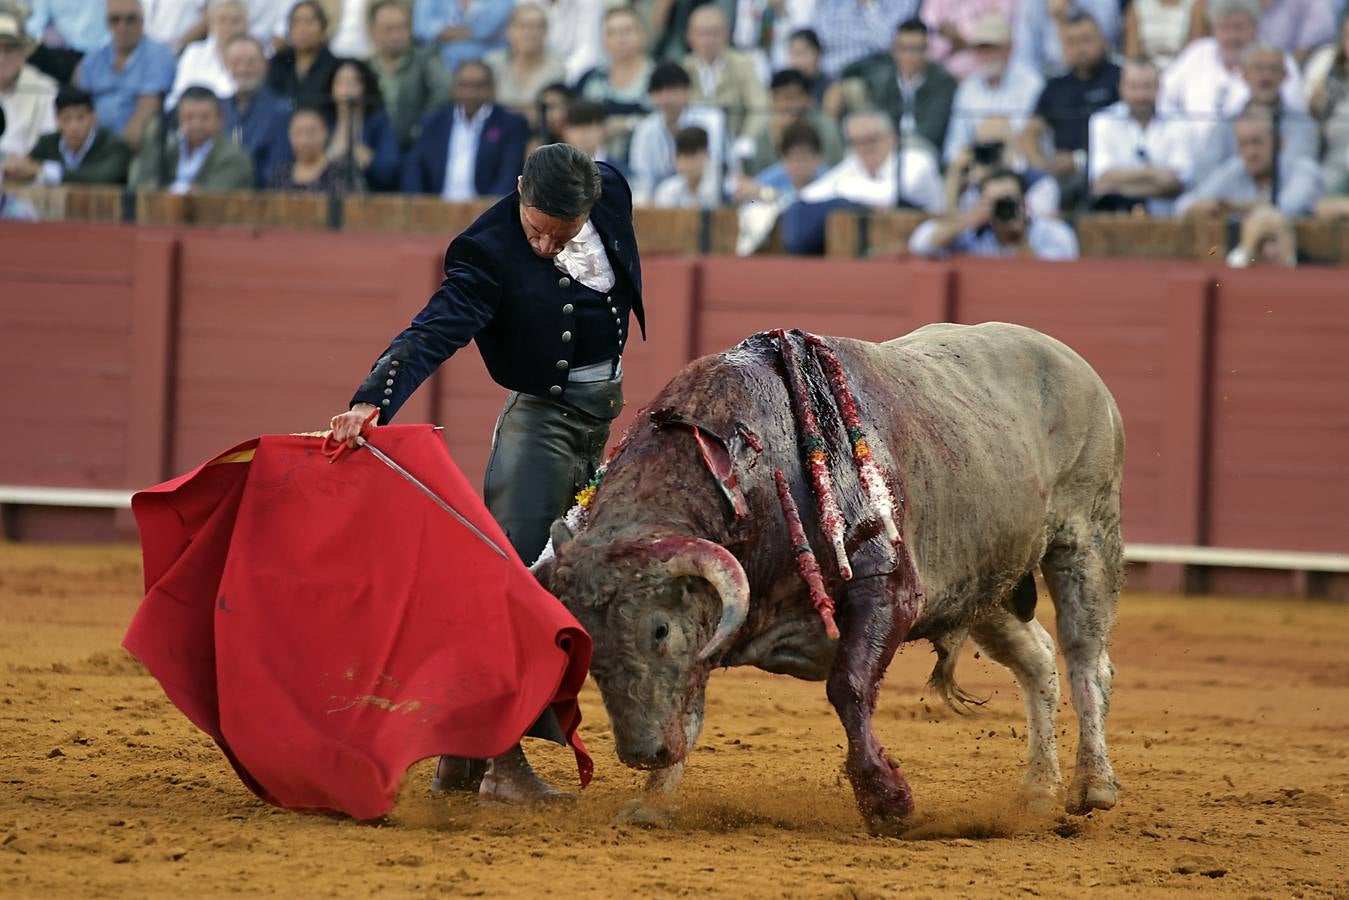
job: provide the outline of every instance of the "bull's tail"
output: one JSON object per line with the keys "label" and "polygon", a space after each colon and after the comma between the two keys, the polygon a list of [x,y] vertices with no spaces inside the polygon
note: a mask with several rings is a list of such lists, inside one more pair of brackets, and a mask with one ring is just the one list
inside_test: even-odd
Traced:
{"label": "bull's tail", "polygon": [[968,637],[968,629],[959,629],[932,639],[932,644],[937,657],[937,661],[928,681],[928,688],[940,696],[953,711],[960,715],[968,715],[974,711],[972,707],[982,706],[987,703],[988,698],[979,699],[961,689],[955,681],[955,669],[960,650]]}

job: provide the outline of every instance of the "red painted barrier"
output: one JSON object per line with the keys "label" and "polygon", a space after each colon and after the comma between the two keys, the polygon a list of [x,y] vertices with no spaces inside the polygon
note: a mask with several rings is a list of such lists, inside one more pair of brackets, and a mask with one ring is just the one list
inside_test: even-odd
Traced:
{"label": "red painted barrier", "polygon": [[[1063,265],[1020,260],[872,261],[651,257],[644,262],[650,340],[632,340],[625,361],[628,407],[616,425],[614,437],[689,358],[726,348],[754,331],[784,326],[883,341],[931,321],[1014,321],[1040,329],[1067,342],[1097,368],[1118,399],[1126,424],[1125,529],[1130,541],[1349,552],[1349,352],[1349,308],[1340,271],[1234,272],[1201,264],[1094,261]],[[221,448],[257,433],[319,430],[341,408],[389,338],[405,325],[439,283],[444,240],[420,237],[0,223],[0,373],[10,405],[9,438],[0,444],[0,483],[135,488],[181,471]],[[471,346],[450,361],[408,402],[400,421],[437,421],[464,472],[479,482],[504,391],[490,381]]]}

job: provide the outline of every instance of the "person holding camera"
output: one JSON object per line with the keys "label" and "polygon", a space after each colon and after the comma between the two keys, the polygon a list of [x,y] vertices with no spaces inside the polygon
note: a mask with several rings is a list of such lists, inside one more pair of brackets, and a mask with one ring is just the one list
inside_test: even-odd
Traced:
{"label": "person holding camera", "polygon": [[1004,169],[1016,172],[1021,178],[1026,206],[1032,218],[1055,218],[1059,216],[1061,195],[1058,181],[1045,171],[1033,168],[1014,149],[1012,124],[1006,117],[991,117],[979,123],[976,129],[974,142],[963,147],[954,155],[946,171],[944,190],[946,211],[969,210],[979,202],[982,182],[994,171]]}
{"label": "person holding camera", "polygon": [[1014,172],[1002,168],[991,173],[980,184],[980,198],[973,208],[926,221],[915,230],[909,241],[910,253],[939,259],[953,253],[992,257],[1019,256],[1058,261],[1077,259],[1078,253],[1077,239],[1071,228],[1061,220],[1050,218],[1032,218],[1027,215],[1021,178]]}

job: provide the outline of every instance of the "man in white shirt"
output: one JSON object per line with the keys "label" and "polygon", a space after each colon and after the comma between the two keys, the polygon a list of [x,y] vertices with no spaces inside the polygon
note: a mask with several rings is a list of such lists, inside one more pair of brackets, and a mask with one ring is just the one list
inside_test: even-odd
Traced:
{"label": "man in white shirt", "polygon": [[7,128],[0,140],[0,159],[9,155],[26,157],[41,136],[57,130],[54,102],[58,92],[57,82],[25,63],[32,44],[19,18],[11,13],[0,13],[0,106],[5,114]]}
{"label": "man in white shirt", "polygon": [[972,28],[969,41],[975,50],[979,71],[962,81],[956,92],[944,150],[944,158],[949,162],[960,149],[973,142],[976,127],[981,120],[990,116],[1003,116],[1009,119],[1015,131],[1023,130],[1044,86],[1043,78],[1035,71],[1011,59],[1011,31],[1006,19],[995,13],[980,18]]}
{"label": "man in white shirt", "polygon": [[341,58],[366,59],[372,50],[367,26],[367,0],[342,0],[340,14],[330,39],[329,48],[333,54]]}
{"label": "man in white shirt", "polygon": [[1193,172],[1193,148],[1190,142],[1191,130],[1187,124],[1160,114],[1156,108],[1160,74],[1150,61],[1126,62],[1120,77],[1120,101],[1092,115],[1089,121],[1089,142],[1088,175],[1094,208],[1109,211],[1130,210],[1142,204],[1150,215],[1169,215],[1174,199],[1181,193]]}
{"label": "man in white shirt", "polygon": [[599,64],[604,58],[602,40],[603,24],[606,7],[605,0],[542,0],[541,4],[548,14],[547,51],[565,60],[565,76],[568,84],[573,85],[587,72]]}
{"label": "man in white shirt", "polygon": [[893,121],[887,114],[879,111],[853,113],[844,124],[849,153],[839,164],[800,191],[799,201],[787,209],[783,216],[784,245],[789,253],[810,254],[823,252],[826,219],[835,210],[853,208],[891,209],[904,206],[938,213],[943,207],[943,184],[935,157],[925,149],[899,146]]}
{"label": "man in white shirt", "polygon": [[[1194,140],[1199,144],[1207,142],[1223,118],[1238,116],[1252,97],[1242,66],[1246,50],[1255,43],[1262,8],[1260,0],[1210,0],[1207,8],[1213,36],[1192,41],[1162,74],[1161,94],[1158,106],[1164,113],[1185,118],[1196,125]],[[1285,57],[1286,76],[1280,88],[1280,96],[1288,109],[1305,109],[1304,91],[1300,74],[1292,57]]]}
{"label": "man in white shirt", "polygon": [[157,42],[165,45],[180,53],[189,44],[206,36],[207,28],[206,16],[207,0],[142,0],[146,36]]}
{"label": "man in white shirt", "polygon": [[234,38],[248,32],[248,8],[244,0],[211,0],[209,7],[209,34],[204,40],[193,43],[185,49],[179,59],[174,85],[166,102],[166,108],[172,110],[185,90],[190,87],[206,87],[219,98],[233,97],[236,89],[233,77],[224,63],[224,50]]}
{"label": "man in white shirt", "polygon": [[716,172],[710,171],[707,132],[700,127],[691,126],[679,130],[675,136],[675,161],[676,173],[663,180],[655,189],[652,205],[657,208],[680,208],[713,209],[719,205],[721,197],[718,189]]}

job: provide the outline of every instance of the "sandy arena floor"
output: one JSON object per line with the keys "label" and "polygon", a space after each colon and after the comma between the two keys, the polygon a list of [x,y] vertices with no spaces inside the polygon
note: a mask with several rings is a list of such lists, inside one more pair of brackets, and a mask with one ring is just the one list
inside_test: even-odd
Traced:
{"label": "sandy arena floor", "polygon": [[[1086,819],[1026,818],[1007,801],[1021,773],[1023,713],[1011,674],[965,650],[963,686],[993,698],[980,716],[964,720],[920,699],[931,656],[924,645],[910,646],[891,669],[877,727],[911,779],[920,811],[910,840],[874,839],[864,833],[841,775],[842,733],[820,686],[741,670],[713,675],[704,740],[692,757],[677,825],[667,832],[617,828],[608,823],[640,781],[615,760],[596,692],[587,693],[585,734],[598,762],[597,779],[573,810],[549,815],[478,807],[467,799],[435,799],[426,790],[429,762],[415,768],[396,813],[379,826],[279,811],[260,803],[239,783],[213,745],[168,704],[156,683],[118,648],[123,629],[139,599],[140,567],[135,548],[60,549],[0,546],[0,897],[394,896],[936,896],[1165,895],[1205,891],[1247,897],[1349,896],[1349,607],[1289,602],[1126,596],[1114,644],[1118,675],[1109,739],[1124,792],[1118,809]],[[537,744],[532,755],[557,784],[574,780],[569,753]],[[1060,711],[1065,772],[1075,750],[1075,722],[1068,707]]]}

